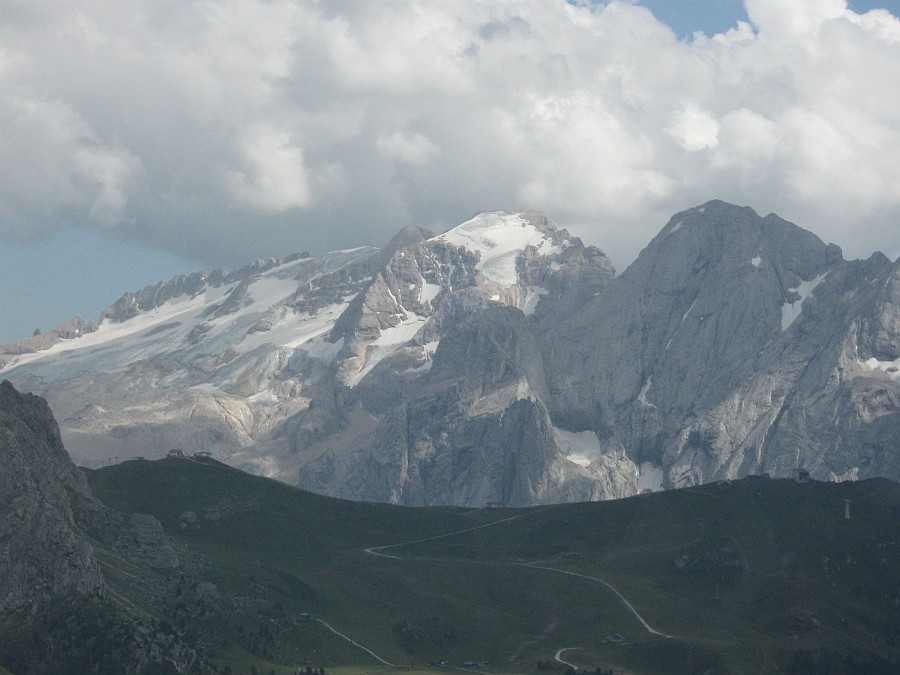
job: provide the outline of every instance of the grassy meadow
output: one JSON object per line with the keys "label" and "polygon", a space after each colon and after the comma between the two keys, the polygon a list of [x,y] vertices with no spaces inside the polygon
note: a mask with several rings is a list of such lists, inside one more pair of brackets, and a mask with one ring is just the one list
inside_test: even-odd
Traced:
{"label": "grassy meadow", "polygon": [[[811,672],[843,664],[841,672],[894,672],[900,651],[900,485],[884,480],[834,484],[753,478],[614,501],[513,509],[413,508],[345,501],[315,495],[213,462],[173,458],[153,462],[133,461],[87,473],[94,493],[111,508],[154,514],[178,544],[184,580],[189,617],[179,629],[192,632],[222,671],[293,673],[323,666],[329,673],[448,672],[467,662],[487,662],[486,672],[509,673],[565,672],[556,655],[584,672],[651,673]],[[394,666],[383,665],[357,645],[364,646]],[[845,499],[851,499],[851,520],[845,518]],[[353,640],[335,636],[322,622]],[[443,658],[451,667],[429,666]]]}

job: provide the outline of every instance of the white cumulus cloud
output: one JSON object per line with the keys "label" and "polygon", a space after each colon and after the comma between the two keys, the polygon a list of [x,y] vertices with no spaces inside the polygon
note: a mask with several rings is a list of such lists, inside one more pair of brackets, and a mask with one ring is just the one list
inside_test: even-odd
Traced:
{"label": "white cumulus cloud", "polygon": [[308,204],[311,196],[301,148],[291,141],[289,135],[267,126],[262,126],[250,130],[242,142],[242,163],[246,168],[229,170],[226,175],[229,187],[235,199],[248,204],[264,212],[279,212],[294,207],[302,207]]}
{"label": "white cumulus cloud", "polygon": [[36,231],[40,232],[73,219],[89,219],[105,226],[117,226],[126,214],[130,185],[138,176],[142,167],[139,159],[113,142],[103,142],[84,119],[68,104],[58,100],[40,98],[22,91],[0,99],[0,165],[4,174],[0,181],[0,221],[4,231],[17,239],[28,239]]}
{"label": "white cumulus cloud", "polygon": [[114,225],[120,235],[174,252],[206,256],[212,264],[236,265],[251,257],[383,242],[404,224],[449,227],[481,209],[535,207],[611,254],[619,267],[630,260],[674,211],[717,197],[778,213],[859,255],[900,249],[900,20],[886,9],[857,14],[842,0],[745,0],[749,21],[724,33],[682,40],[636,2],[570,3],[563,0],[338,2],[308,0],[46,1],[0,3],[0,238],[23,240],[69,225],[100,229]]}
{"label": "white cumulus cloud", "polygon": [[673,125],[666,130],[679,144],[685,151],[694,152],[706,149],[715,149],[718,145],[718,139],[719,123],[712,115],[693,102],[688,102],[676,116]]}

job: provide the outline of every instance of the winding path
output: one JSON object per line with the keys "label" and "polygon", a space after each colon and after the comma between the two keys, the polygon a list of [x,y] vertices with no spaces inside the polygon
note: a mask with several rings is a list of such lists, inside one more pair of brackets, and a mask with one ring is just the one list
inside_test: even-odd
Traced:
{"label": "winding path", "polygon": [[571,668],[575,671],[579,670],[576,665],[572,663],[566,661],[561,657],[562,653],[570,650],[579,649],[579,647],[569,647],[567,648],[560,648],[554,656],[554,660],[566,666]]}
{"label": "winding path", "polygon": [[633,614],[646,630],[648,633],[665,638],[672,638],[673,636],[654,629],[642,616],[637,610],[631,602],[627,600],[623,594],[610,583],[601,578],[561,569],[536,565],[527,563],[512,563],[521,566],[550,571],[586,579],[598,582],[604,585],[612,591]]}
{"label": "winding path", "polygon": [[[383,552],[387,550],[446,538],[498,525],[536,514],[547,509],[540,509],[501,519],[487,523],[443,534],[393,544],[370,547],[363,549],[366,554],[391,559],[428,561],[432,558],[404,558]],[[612,584],[601,578],[561,569],[529,563],[507,563],[513,565],[573,576],[597,582],[608,588],[629,610],[649,634],[664,638],[674,637],[652,627],[629,600]],[[330,625],[322,619],[315,619],[331,632],[361,649],[383,664],[392,667],[396,666]],[[554,656],[554,660],[577,671],[577,666],[563,659],[562,653],[576,649],[580,647],[565,647],[559,649]]]}
{"label": "winding path", "polygon": [[319,623],[326,627],[331,632],[349,642],[353,645],[366,652],[380,662],[390,667],[396,667],[396,665],[386,660],[345,634],[338,631],[322,619],[314,619]]}
{"label": "winding path", "polygon": [[[674,637],[652,627],[629,600],[612,584],[601,578],[561,569],[527,563],[509,563],[514,565],[564,574],[594,581],[602,584],[612,591],[632,613],[649,634],[665,638]],[[394,559],[405,559],[400,557],[382,552],[388,549],[417,544],[441,539],[501,524],[539,513],[547,509],[541,509],[536,511],[532,511],[476,526],[443,534],[395,544],[365,548],[363,552],[376,556]],[[426,558],[415,558],[419,560],[429,560]]]}

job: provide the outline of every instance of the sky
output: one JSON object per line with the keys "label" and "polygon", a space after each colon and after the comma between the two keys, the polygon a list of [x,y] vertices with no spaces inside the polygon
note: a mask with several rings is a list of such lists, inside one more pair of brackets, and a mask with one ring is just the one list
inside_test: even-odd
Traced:
{"label": "sky", "polygon": [[124,292],[199,269],[236,268],[258,258],[385,243],[398,229],[414,223],[440,232],[486,209],[539,209],[586,242],[604,248],[621,272],[676,212],[715,198],[778,214],[842,247],[846,257],[900,256],[900,21],[899,0],[610,0],[489,0],[372,2],[349,0],[0,0],[0,343],[47,330],[77,314],[93,320]]}

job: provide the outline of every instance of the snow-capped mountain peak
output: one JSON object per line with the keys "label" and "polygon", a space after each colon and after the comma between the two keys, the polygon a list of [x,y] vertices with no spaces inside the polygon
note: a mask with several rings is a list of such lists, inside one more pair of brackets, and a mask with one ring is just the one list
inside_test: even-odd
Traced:
{"label": "snow-capped mountain peak", "polygon": [[551,233],[558,232],[546,218],[537,213],[496,211],[480,213],[473,218],[433,239],[463,247],[478,254],[480,259],[475,268],[489,280],[504,286],[512,286],[519,281],[516,265],[518,259],[528,247],[534,247],[539,255],[551,255],[562,250],[561,246],[552,242]]}

